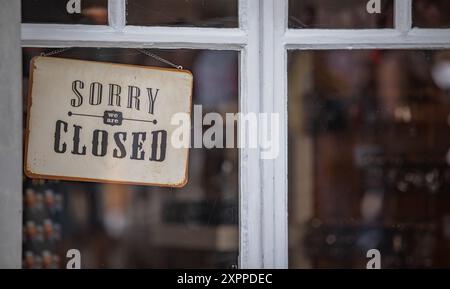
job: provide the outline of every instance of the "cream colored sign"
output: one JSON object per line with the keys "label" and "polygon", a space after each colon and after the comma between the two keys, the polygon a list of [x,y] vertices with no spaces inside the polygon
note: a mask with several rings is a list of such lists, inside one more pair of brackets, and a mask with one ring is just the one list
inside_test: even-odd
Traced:
{"label": "cream colored sign", "polygon": [[47,57],[35,57],[32,62],[31,69],[26,143],[25,172],[28,177],[69,180],[91,181],[181,187],[185,185],[187,180],[188,148],[176,148],[171,145],[170,138],[176,127],[171,124],[171,117],[177,113],[190,113],[193,78],[189,71],[86,61]]}

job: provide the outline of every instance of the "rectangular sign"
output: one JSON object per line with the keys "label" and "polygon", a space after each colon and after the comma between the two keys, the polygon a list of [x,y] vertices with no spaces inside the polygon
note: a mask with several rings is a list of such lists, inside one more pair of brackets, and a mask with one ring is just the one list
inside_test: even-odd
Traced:
{"label": "rectangular sign", "polygon": [[178,127],[171,125],[171,117],[178,113],[187,113],[190,117],[193,77],[189,71],[181,70],[77,60],[49,57],[35,57],[31,64],[25,156],[25,174],[32,178],[87,181],[181,187],[187,183],[188,147],[177,148],[171,145],[170,139],[173,132]]}

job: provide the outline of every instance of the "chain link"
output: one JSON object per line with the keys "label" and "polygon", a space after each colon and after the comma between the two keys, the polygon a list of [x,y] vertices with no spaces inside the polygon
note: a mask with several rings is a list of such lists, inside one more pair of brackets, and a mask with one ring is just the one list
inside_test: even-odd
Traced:
{"label": "chain link", "polygon": [[[141,49],[137,48],[136,50],[146,55],[155,59],[172,67],[182,70],[183,68],[183,66],[179,65],[177,65],[157,55],[144,49]],[[50,56],[59,54],[64,52],[72,48],[73,47],[66,47],[64,48],[57,49],[47,52],[43,52],[39,55],[44,56]]]}
{"label": "chain link", "polygon": [[175,68],[182,70],[183,68],[183,66],[179,65],[177,65],[155,54],[144,49],[141,49],[137,48],[136,50],[144,54],[157,60]]}
{"label": "chain link", "polygon": [[50,56],[54,55],[59,54],[68,50],[72,48],[73,47],[66,47],[64,48],[56,49],[48,52],[46,53],[43,52],[39,55],[44,56]]}

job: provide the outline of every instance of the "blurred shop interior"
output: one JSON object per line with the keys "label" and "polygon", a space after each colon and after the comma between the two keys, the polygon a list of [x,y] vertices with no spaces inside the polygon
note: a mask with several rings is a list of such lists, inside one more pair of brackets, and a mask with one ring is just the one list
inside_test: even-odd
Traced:
{"label": "blurred shop interior", "polygon": [[[189,159],[189,181],[187,186],[181,189],[74,182],[65,182],[24,179],[24,266],[35,268],[59,267],[66,259],[63,253],[72,248],[78,249],[82,254],[82,264],[87,268],[228,268],[237,264],[238,232],[238,149],[201,149],[191,148]],[[196,80],[194,86],[193,105],[203,104],[203,114],[211,111],[221,113],[237,111],[238,91],[237,71],[238,67],[238,53],[233,51],[195,51],[191,50],[161,51],[151,51],[192,71]],[[154,66],[162,66],[159,62],[133,49],[121,49],[73,48],[55,57]],[[53,49],[24,48],[24,103],[26,103],[29,63],[32,57]]]}
{"label": "blurred shop interior", "polygon": [[[369,249],[377,249],[381,252],[382,268],[435,268],[450,267],[450,106],[450,51],[446,50],[369,50],[290,51],[288,55],[289,67],[289,219],[290,267],[295,268],[365,268],[368,259],[362,258]],[[391,17],[381,14],[376,19],[350,16],[359,14],[357,10],[350,12],[355,1],[290,1],[302,7],[308,4],[310,14],[299,13],[301,22],[313,27],[358,27],[372,28],[392,26]],[[446,27],[450,20],[449,2],[414,0],[414,25],[421,27]],[[337,4],[343,13],[338,13],[319,3]],[[388,1],[384,1],[386,13],[392,13]]]}
{"label": "blurred shop interior", "polygon": [[[23,268],[65,268],[67,249],[78,249],[81,253],[82,268],[232,268],[238,265],[238,149],[196,149],[192,148],[189,157],[189,181],[187,186],[181,189],[75,182],[24,179],[23,260]],[[203,112],[234,113],[238,108],[238,51],[181,50],[150,50],[156,54],[191,71],[195,75],[193,105],[203,104]],[[237,8],[236,1],[158,1],[134,0],[128,2],[128,25],[146,25],[224,27],[237,26]],[[23,0],[23,23],[52,23],[106,25],[108,20],[106,0],[83,1],[82,15],[70,15],[66,13],[65,1],[39,0]],[[74,48],[54,56],[77,59],[165,67],[164,64],[133,49],[91,48]],[[27,102],[29,64],[32,57],[55,50],[50,48],[23,48],[23,61],[24,109]]]}

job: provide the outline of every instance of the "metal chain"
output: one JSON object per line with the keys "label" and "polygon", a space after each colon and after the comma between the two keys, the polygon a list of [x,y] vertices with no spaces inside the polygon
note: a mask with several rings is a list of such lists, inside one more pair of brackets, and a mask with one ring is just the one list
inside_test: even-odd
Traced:
{"label": "metal chain", "polygon": [[54,55],[59,54],[68,50],[72,48],[73,47],[66,47],[64,48],[56,49],[46,53],[43,52],[39,55],[44,56],[50,56]]}
{"label": "metal chain", "polygon": [[137,48],[136,50],[144,54],[157,60],[175,68],[182,70],[183,68],[183,66],[179,65],[177,65],[155,54],[144,49],[141,49]]}
{"label": "metal chain", "polygon": [[[159,61],[175,68],[182,70],[183,68],[183,66],[179,65],[177,65],[157,55],[144,49],[141,49],[137,48],[136,50],[142,53]],[[39,55],[44,56],[50,56],[54,55],[59,54],[68,50],[72,48],[73,47],[66,47],[64,48],[57,49],[44,53],[46,52],[43,52]]]}

